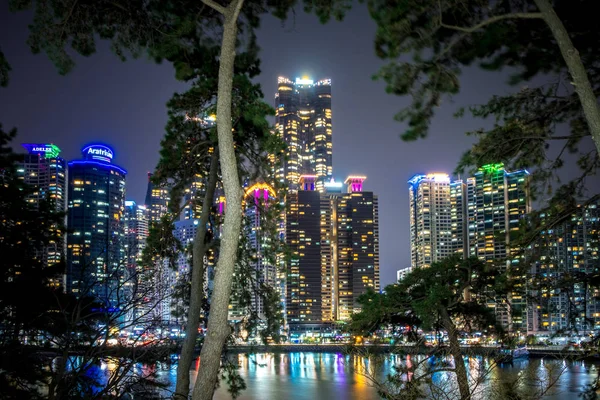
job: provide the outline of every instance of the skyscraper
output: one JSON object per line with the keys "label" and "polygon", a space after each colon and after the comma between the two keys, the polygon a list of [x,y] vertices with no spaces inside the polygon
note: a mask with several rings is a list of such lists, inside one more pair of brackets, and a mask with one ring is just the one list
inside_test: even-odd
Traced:
{"label": "skyscraper", "polygon": [[[510,232],[518,229],[520,221],[530,210],[530,200],[528,194],[528,171],[507,172],[502,164],[490,164],[482,167],[465,182],[461,180],[452,181],[447,174],[414,175],[409,181],[411,249],[411,268],[426,267],[455,253],[461,254],[465,257],[476,257],[483,261],[496,264],[503,270],[511,265],[516,265],[520,261],[510,250]],[[489,303],[490,308],[494,308],[498,321],[506,327],[511,326],[517,328],[523,326],[526,306],[525,298],[516,291],[510,294],[511,308],[501,301]],[[518,280],[516,286],[523,284],[523,280]]]}
{"label": "skyscraper", "polygon": [[506,258],[510,255],[508,250],[510,242],[509,237],[510,231],[518,230],[519,222],[531,209],[527,181],[529,173],[524,170],[512,172],[505,171],[503,164],[490,164],[481,167],[473,177],[467,179],[466,187],[467,193],[468,243],[469,255],[477,257],[482,260],[491,262]]}
{"label": "skyscraper", "polygon": [[452,181],[448,174],[438,173],[424,175],[420,174],[413,176],[409,181],[411,260],[411,267],[424,267],[456,253],[477,257],[484,261],[495,262],[508,257],[509,232],[518,229],[519,222],[530,210],[530,202],[527,183],[528,171],[507,172],[502,164],[484,165],[474,176],[464,181],[460,180]]}
{"label": "skyscraper", "polygon": [[283,77],[278,77],[278,90],[275,96],[276,117],[275,122],[276,130],[287,146],[286,153],[281,164],[275,166],[275,176],[278,181],[286,185],[292,190],[298,190],[301,175],[316,175],[315,183],[317,190],[322,191],[325,183],[332,178],[332,128],[331,105],[331,79],[325,79],[315,82],[306,78],[293,80]]}
{"label": "skyscraper", "polygon": [[[37,210],[42,201],[49,201],[56,212],[62,213],[66,211],[67,188],[67,166],[65,160],[59,156],[61,150],[54,144],[33,144],[21,144],[28,152],[20,163],[17,171],[27,185],[33,188],[33,192],[27,199]],[[45,265],[52,265],[58,263],[64,254],[64,232],[58,232],[63,240],[58,243],[50,243],[41,256]],[[52,284],[57,285],[61,284],[62,277],[58,277]]]}
{"label": "skyscraper", "polygon": [[291,253],[286,280],[286,311],[287,323],[291,331],[298,330],[300,326],[317,325],[323,323],[322,273],[321,256],[321,211],[328,212],[321,209],[321,197],[319,192],[314,189],[315,176],[304,176],[298,181],[303,190],[289,193],[287,200],[289,208],[286,214],[286,243],[290,249]]}
{"label": "skyscraper", "polygon": [[152,181],[153,173],[148,173],[148,183],[145,201],[145,205],[147,209],[150,223],[157,222],[167,213],[170,199],[169,191],[167,188],[156,186]]}
{"label": "skyscraper", "polygon": [[[518,231],[520,220],[530,212],[530,200],[528,192],[528,171],[522,170],[508,173],[502,163],[484,165],[471,177],[466,182],[468,250],[468,255],[476,257],[485,262],[495,264],[503,270],[519,263],[520,259],[512,254],[510,244],[510,231]],[[523,289],[519,286],[526,284],[524,279],[515,279],[516,290],[508,295],[510,306],[503,301],[490,302],[489,306],[494,308],[497,320],[505,327],[515,330],[524,328],[526,320],[526,298],[522,295]]]}
{"label": "skyscraper", "polygon": [[[582,332],[600,329],[600,290],[589,283],[589,277],[597,274],[600,269],[600,202],[596,201],[585,206],[580,206],[566,221],[540,231],[540,239],[527,251],[534,259],[532,272],[538,283],[533,291],[527,293],[537,300],[528,307],[528,332],[544,331],[549,332],[575,330]],[[544,224],[552,219],[551,215],[543,214],[541,217]]]}
{"label": "skyscraper", "polygon": [[365,192],[362,187],[365,176],[351,176],[346,180],[347,192],[342,191],[342,184],[331,181],[324,184],[324,193],[316,191],[316,176],[300,177],[300,191],[289,193],[286,238],[292,254],[288,271],[286,307],[287,319],[291,332],[318,329],[339,320],[348,320],[352,313],[359,310],[356,298],[370,289],[379,291],[379,254],[378,199],[372,192]]}
{"label": "skyscraper", "polygon": [[124,226],[124,249],[126,261],[126,270],[125,285],[129,290],[131,296],[140,304],[132,309],[133,315],[130,317],[137,319],[142,318],[149,319],[149,310],[144,305],[148,303],[147,301],[150,294],[150,285],[148,281],[149,277],[142,263],[142,257],[149,231],[149,221],[147,208],[143,205],[138,205],[133,201],[125,201]]}
{"label": "skyscraper", "polygon": [[[453,228],[453,207],[451,193],[451,181],[448,174],[440,173],[433,173],[425,175],[420,174],[412,177],[409,181],[410,225],[411,259],[411,268],[428,267],[433,263],[450,256],[454,251],[453,236],[452,232]],[[462,209],[459,205],[457,208]]]}
{"label": "skyscraper", "polygon": [[149,221],[147,208],[143,205],[139,205],[134,201],[125,201],[124,226],[125,246],[124,244],[127,261],[127,265],[135,270],[140,264],[142,254],[145,247],[149,231],[148,223]]}
{"label": "skyscraper", "polygon": [[124,252],[125,171],[112,163],[114,153],[110,147],[100,144],[91,144],[82,149],[83,159],[69,162],[68,215],[68,226],[70,230],[67,236],[67,292],[80,296],[94,296],[109,307],[118,307],[119,292],[123,287],[126,278],[125,269],[126,260]]}
{"label": "skyscraper", "polygon": [[[247,221],[244,227],[247,246],[249,251],[252,256],[250,264],[254,286],[251,295],[252,308],[260,317],[264,317],[264,299],[258,293],[262,285],[267,286],[280,292],[281,284],[276,266],[276,254],[272,254],[276,249],[275,239],[269,230],[269,208],[276,202],[276,194],[274,189],[269,185],[263,182],[258,182],[246,188],[244,195],[244,213]],[[276,229],[276,224],[271,226]]]}
{"label": "skyscraper", "polygon": [[361,311],[356,298],[371,289],[379,292],[379,228],[378,197],[371,192],[363,191],[364,176],[349,176],[345,182],[347,186],[347,193],[329,195],[332,216],[331,221],[331,231],[337,233],[331,236],[334,240],[332,244],[334,284],[332,293],[333,303],[333,320],[349,320],[353,312]]}

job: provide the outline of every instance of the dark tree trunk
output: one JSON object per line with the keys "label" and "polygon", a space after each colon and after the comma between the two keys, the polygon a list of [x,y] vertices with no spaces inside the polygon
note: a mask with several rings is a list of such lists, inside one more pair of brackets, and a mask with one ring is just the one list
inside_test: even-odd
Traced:
{"label": "dark tree trunk", "polygon": [[222,43],[219,69],[216,119],[222,178],[226,201],[227,202],[218,262],[215,270],[214,287],[211,300],[207,332],[200,356],[200,366],[192,397],[193,400],[212,400],[220,366],[222,350],[231,330],[228,321],[228,309],[242,223],[242,190],[238,174],[238,166],[233,137],[231,112],[233,80],[237,33],[237,19],[244,0],[233,0],[226,9],[210,0],[202,0],[208,5],[223,13],[224,18]]}
{"label": "dark tree trunk", "polygon": [[467,373],[458,337],[458,333],[456,327],[448,313],[444,308],[440,312],[442,324],[448,333],[449,343],[449,348],[454,360],[455,367],[454,367],[459,389],[461,400],[471,400],[471,395]]}
{"label": "dark tree trunk", "polygon": [[212,155],[206,190],[203,202],[199,225],[193,244],[193,252],[190,302],[185,334],[177,369],[177,380],[174,398],[178,400],[187,400],[190,392],[190,370],[194,355],[195,345],[198,333],[199,323],[199,317],[201,310],[203,294],[204,274],[205,269],[204,258],[208,245],[206,242],[206,228],[211,212],[218,175],[218,148],[216,148],[214,154]]}
{"label": "dark tree trunk", "polygon": [[590,82],[585,67],[577,50],[574,46],[565,27],[553,8],[550,0],[534,0],[551,32],[556,40],[571,77],[574,88],[580,100],[584,115],[597,150],[600,154],[600,109],[598,106],[598,101]]}

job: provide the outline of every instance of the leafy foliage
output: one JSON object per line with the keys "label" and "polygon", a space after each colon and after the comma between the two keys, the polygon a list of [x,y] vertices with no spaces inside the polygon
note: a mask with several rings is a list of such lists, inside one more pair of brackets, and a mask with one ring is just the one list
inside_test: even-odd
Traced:
{"label": "leafy foliage", "polygon": [[[458,109],[455,116],[462,117],[468,112],[475,118],[493,122],[492,128],[469,132],[477,141],[460,159],[456,172],[473,171],[486,164],[503,162],[507,170],[530,170],[529,194],[545,207],[534,214],[533,219],[551,210],[553,221],[545,220],[547,229],[569,218],[579,203],[598,194],[587,182],[597,172],[600,162],[582,106],[558,44],[535,2],[516,0],[491,1],[487,0],[398,0],[388,1],[370,0],[369,11],[377,24],[376,49],[377,55],[388,62],[374,78],[385,80],[388,93],[412,98],[411,104],[396,115],[396,119],[409,125],[401,138],[409,141],[426,137],[436,112],[445,100],[461,91],[461,73],[474,64],[485,70],[496,71],[507,69],[511,72],[508,84],[521,86],[518,91],[504,95],[492,95],[487,103]],[[594,93],[600,93],[599,45],[600,37],[594,20],[587,12],[594,2],[590,0],[554,0],[551,4],[567,31],[587,72]],[[521,231],[511,235],[511,245],[515,248],[526,248],[543,228],[524,221]],[[567,165],[569,171],[561,171]],[[569,180],[563,180],[567,172]]]}
{"label": "leafy foliage", "polygon": [[[2,224],[0,235],[1,272],[0,289],[0,316],[3,332],[13,332],[12,339],[19,340],[20,331],[42,327],[48,314],[48,300],[52,301],[55,295],[50,283],[63,271],[64,265],[59,263],[51,267],[45,266],[43,260],[44,249],[52,243],[62,242],[61,233],[65,231],[62,226],[64,215],[55,211],[53,203],[48,199],[41,201],[38,208],[27,200],[33,192],[33,188],[27,186],[17,173],[17,156],[8,145],[16,135],[16,129],[6,132],[0,127],[0,220]],[[39,297],[30,296],[31,293],[38,293]]]}
{"label": "leafy foliage", "polygon": [[462,260],[457,255],[433,264],[430,268],[419,268],[412,271],[400,282],[387,286],[384,293],[369,292],[359,297],[361,312],[353,316],[352,327],[355,332],[370,333],[380,328],[382,324],[407,325],[428,330],[444,329],[441,318],[442,312],[447,312],[451,319],[466,331],[477,329],[493,329],[495,324],[494,316],[489,312],[486,302],[495,296],[494,289],[501,275],[495,268],[475,258]]}

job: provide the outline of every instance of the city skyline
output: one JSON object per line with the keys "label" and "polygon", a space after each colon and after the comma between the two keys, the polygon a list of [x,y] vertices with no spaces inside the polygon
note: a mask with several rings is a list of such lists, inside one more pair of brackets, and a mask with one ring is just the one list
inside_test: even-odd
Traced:
{"label": "city skyline", "polygon": [[[374,56],[373,43],[375,26],[362,4],[348,13],[344,21],[321,25],[315,16],[300,14],[283,26],[276,18],[266,17],[257,34],[261,48],[262,72],[256,81],[261,83],[266,103],[271,104],[277,85],[277,76],[331,77],[333,90],[332,112],[333,118],[334,178],[339,179],[354,173],[363,173],[369,177],[365,188],[378,194],[380,203],[381,277],[382,287],[395,281],[396,270],[410,266],[408,198],[405,181],[420,171],[453,171],[462,152],[473,142],[463,133],[487,124],[470,118],[454,119],[452,114],[461,106],[484,102],[491,94],[519,90],[505,84],[511,71],[491,73],[474,68],[468,70],[469,80],[464,82],[460,95],[444,100],[434,119],[429,139],[407,143],[398,138],[407,126],[394,121],[393,117],[410,99],[387,95],[383,82],[372,82],[371,77],[383,63]],[[0,100],[5,104],[1,120],[6,128],[17,127],[19,132],[15,148],[22,142],[54,142],[61,148],[65,159],[75,159],[82,144],[99,139],[113,145],[123,167],[129,171],[127,199],[142,204],[146,193],[146,173],[154,171],[167,117],[165,103],[175,91],[183,91],[187,85],[176,81],[170,65],[156,65],[144,59],[121,62],[110,51],[107,43],[99,42],[98,53],[88,59],[77,56],[75,70],[62,78],[44,55],[33,56],[26,44],[28,13],[9,15],[6,3],[0,7],[0,19],[8,22],[0,26],[3,37],[9,34],[15,39],[3,44],[2,49],[13,66],[10,85],[0,90]],[[276,42],[283,38],[293,50],[293,57],[282,58]]]}

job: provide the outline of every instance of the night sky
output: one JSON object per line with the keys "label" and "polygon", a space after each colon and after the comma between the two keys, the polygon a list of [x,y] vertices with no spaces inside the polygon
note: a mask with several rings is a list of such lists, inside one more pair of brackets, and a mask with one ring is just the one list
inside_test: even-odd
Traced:
{"label": "night sky", "polygon": [[[277,19],[266,17],[259,32],[259,43],[262,49],[262,73],[259,78],[268,103],[273,104],[278,76],[294,77],[307,75],[313,79],[332,78],[333,134],[333,167],[335,179],[343,181],[348,174],[362,174],[367,176],[364,189],[379,195],[380,219],[380,258],[382,286],[394,282],[396,270],[410,265],[408,188],[406,181],[415,173],[452,172],[461,154],[471,144],[463,132],[482,126],[482,122],[466,118],[458,120],[451,115],[460,106],[483,102],[492,94],[504,94],[516,89],[505,86],[506,74],[485,72],[477,69],[466,71],[461,94],[443,103],[436,117],[428,139],[405,144],[399,137],[405,127],[392,118],[410,99],[385,94],[383,82],[373,82],[371,77],[383,63],[374,54],[375,25],[364,6],[357,6],[343,21],[321,25],[316,17],[297,12],[295,20],[282,25]],[[32,55],[26,45],[28,14],[9,14],[5,1],[0,7],[0,45],[13,68],[9,88],[0,88],[0,121],[5,129],[18,127],[18,142],[52,142],[63,150],[62,156],[68,160],[79,158],[82,145],[94,141],[103,141],[115,149],[114,163],[127,169],[127,198],[143,204],[147,184],[146,173],[153,170],[157,162],[159,145],[167,118],[165,104],[174,92],[184,90],[186,85],[176,82],[170,64],[157,65],[144,59],[122,63],[110,51],[107,43],[100,43],[97,54],[87,59],[78,57],[75,69],[67,76],[60,77],[45,55]]]}

